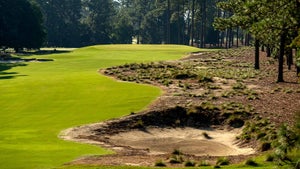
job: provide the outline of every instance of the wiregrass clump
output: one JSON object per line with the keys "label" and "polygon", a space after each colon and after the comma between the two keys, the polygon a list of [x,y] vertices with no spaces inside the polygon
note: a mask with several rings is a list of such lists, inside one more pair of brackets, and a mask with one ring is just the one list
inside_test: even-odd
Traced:
{"label": "wiregrass clump", "polygon": [[174,164],[179,164],[184,162],[183,156],[181,155],[172,155],[169,159],[169,163]]}
{"label": "wiregrass clump", "polygon": [[159,167],[166,167],[167,165],[166,164],[163,160],[159,160],[155,162],[154,166]]}
{"label": "wiregrass clump", "polygon": [[195,162],[191,160],[187,160],[186,162],[185,160],[184,166],[187,167],[193,167],[197,164]]}
{"label": "wiregrass clump", "polygon": [[208,162],[210,161],[205,160],[201,160],[203,161],[200,161],[198,165],[199,167],[204,166],[208,166],[212,165]]}
{"label": "wiregrass clump", "polygon": [[219,166],[222,165],[220,166],[225,165],[229,165],[230,163],[229,159],[226,157],[221,157],[217,159],[216,164],[218,166]]}
{"label": "wiregrass clump", "polygon": [[252,159],[248,159],[247,161],[246,159],[245,165],[256,167],[258,166],[258,163],[256,162]]}

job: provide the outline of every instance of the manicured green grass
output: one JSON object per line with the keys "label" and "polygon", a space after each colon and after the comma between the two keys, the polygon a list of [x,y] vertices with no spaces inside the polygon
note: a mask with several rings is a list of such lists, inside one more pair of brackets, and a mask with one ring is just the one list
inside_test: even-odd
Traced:
{"label": "manicured green grass", "polygon": [[57,167],[69,161],[84,155],[95,154],[105,154],[113,152],[98,147],[63,141],[57,138],[60,131],[73,126],[96,122],[118,117],[141,110],[148,104],[161,94],[161,90],[156,87],[131,83],[118,82],[110,78],[102,76],[97,72],[99,68],[102,68],[126,63],[176,59],[185,55],[189,52],[198,51],[199,49],[184,46],[168,45],[104,45],[82,48],[70,53],[47,55],[31,56],[41,58],[51,58],[56,61],[50,62],[36,62],[28,63],[24,66],[18,66],[8,69],[6,65],[0,64],[0,168],[11,169],[40,169]]}

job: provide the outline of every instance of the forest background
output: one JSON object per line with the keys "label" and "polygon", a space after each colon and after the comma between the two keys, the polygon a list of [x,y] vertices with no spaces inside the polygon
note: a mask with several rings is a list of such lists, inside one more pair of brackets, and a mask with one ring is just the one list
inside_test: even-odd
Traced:
{"label": "forest background", "polygon": [[[38,42],[40,46],[59,47],[79,47],[100,44],[131,44],[134,40],[134,43],[153,44],[178,44],[193,45],[198,47],[202,47],[206,44],[218,45],[222,44],[230,46],[233,45],[233,37],[240,38],[241,42],[248,38],[238,27],[219,32],[213,26],[214,17],[226,17],[230,14],[216,7],[219,0],[203,0],[199,1],[195,0],[30,0],[39,22],[43,26],[38,36],[43,38]],[[20,12],[20,8],[24,8],[23,0],[19,1],[13,1],[3,0],[0,5],[2,16],[10,16],[0,18],[2,25],[0,29],[0,35],[5,36],[5,34],[15,34],[18,30],[22,31],[17,37],[12,35],[8,39],[29,39],[24,37],[20,37],[20,34],[32,35],[30,39],[34,41],[32,37],[33,31],[37,29],[33,26],[24,28],[24,25],[32,24],[34,19],[25,19],[30,17],[30,9],[24,9],[24,12]],[[14,25],[23,25],[18,28],[13,29]],[[222,40],[230,39],[227,44]]]}

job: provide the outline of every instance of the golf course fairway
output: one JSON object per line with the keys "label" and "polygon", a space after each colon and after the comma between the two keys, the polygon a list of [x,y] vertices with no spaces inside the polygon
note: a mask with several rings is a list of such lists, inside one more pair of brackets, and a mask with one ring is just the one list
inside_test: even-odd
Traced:
{"label": "golf course fairway", "polygon": [[126,115],[144,109],[147,105],[161,94],[161,89],[152,86],[130,83],[119,82],[99,74],[98,69],[127,63],[177,59],[191,52],[199,51],[199,49],[185,46],[171,45],[101,45],[77,49],[71,52],[58,54],[29,56],[23,56],[28,57],[54,59],[54,61],[46,62],[28,62],[20,64],[14,64],[0,63],[0,103],[1,107],[0,118],[0,169],[47,169],[59,166],[67,162],[86,155],[98,155],[112,153],[112,152],[95,146],[63,141],[58,138],[58,134],[64,129],[80,125],[97,122]]}

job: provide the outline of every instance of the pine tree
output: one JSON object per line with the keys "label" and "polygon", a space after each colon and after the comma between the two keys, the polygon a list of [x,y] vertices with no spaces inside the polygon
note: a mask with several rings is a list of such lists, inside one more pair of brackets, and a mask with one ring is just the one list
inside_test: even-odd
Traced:
{"label": "pine tree", "polygon": [[26,0],[10,1],[12,0],[2,0],[0,3],[0,46],[15,48],[16,52],[17,51],[22,48],[31,48],[38,49],[43,45],[45,34],[42,24],[43,21],[41,11],[35,3],[31,3]]}

